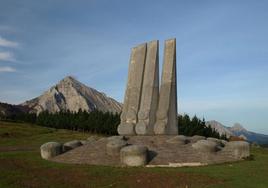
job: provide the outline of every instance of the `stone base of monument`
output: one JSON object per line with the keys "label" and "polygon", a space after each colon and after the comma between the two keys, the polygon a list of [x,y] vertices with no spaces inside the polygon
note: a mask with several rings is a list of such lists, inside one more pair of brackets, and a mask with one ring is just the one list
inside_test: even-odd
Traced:
{"label": "stone base of monument", "polygon": [[73,149],[78,147],[82,145],[81,141],[75,140],[67,142],[63,145],[63,151],[66,152]]}
{"label": "stone base of monument", "polygon": [[126,145],[127,147],[127,142],[125,140],[118,138],[119,139],[114,139],[108,140],[108,143],[106,145],[106,153],[111,156],[114,155],[119,155],[121,148],[125,147]]}
{"label": "stone base of monument", "polygon": [[113,166],[144,166],[153,167],[158,166],[169,167],[192,166],[199,166],[211,164],[216,164],[240,160],[249,156],[249,143],[241,141],[228,142],[217,139],[208,138],[208,139],[198,136],[188,137],[180,135],[178,136],[125,136],[127,137],[117,136],[97,139],[79,147],[73,149],[67,152],[53,157],[48,160],[65,163],[98,165]]}

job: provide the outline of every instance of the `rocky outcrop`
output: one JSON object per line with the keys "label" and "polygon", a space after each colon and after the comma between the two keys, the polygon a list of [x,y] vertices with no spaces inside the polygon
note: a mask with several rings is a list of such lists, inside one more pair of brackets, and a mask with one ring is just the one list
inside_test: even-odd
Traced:
{"label": "rocky outcrop", "polygon": [[121,103],[92,88],[88,87],[70,76],[68,76],[62,80],[56,85],[52,87],[47,91],[40,96],[24,103],[21,105],[31,108],[33,112],[39,113],[46,110],[53,113],[63,110],[67,110],[71,111],[76,112],[80,109],[90,112],[95,110],[99,110],[105,112],[110,112],[117,113],[121,112]]}

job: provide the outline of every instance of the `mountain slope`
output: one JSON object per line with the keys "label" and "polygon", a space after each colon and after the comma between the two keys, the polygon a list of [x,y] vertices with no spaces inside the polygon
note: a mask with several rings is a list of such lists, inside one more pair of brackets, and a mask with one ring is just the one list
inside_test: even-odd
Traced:
{"label": "mountain slope", "polygon": [[70,76],[68,76],[62,80],[56,85],[52,87],[47,91],[40,96],[29,101],[24,102],[22,105],[33,109],[32,111],[39,113],[46,110],[52,113],[57,112],[61,110],[68,110],[76,112],[80,109],[90,112],[94,110],[99,110],[105,112],[111,112],[115,113],[115,112],[119,113],[121,110],[121,104],[115,100],[96,90],[92,88],[88,87]]}
{"label": "mountain slope", "polygon": [[208,125],[209,125],[221,134],[226,134],[228,138],[230,136],[235,136],[242,137],[251,142],[255,142],[259,144],[267,144],[268,142],[268,135],[261,134],[249,131],[244,128],[241,124],[237,123],[236,123],[231,127],[227,127],[218,122],[214,120],[206,122],[208,127]]}
{"label": "mountain slope", "polygon": [[216,130],[220,135],[224,135],[224,133],[227,137],[228,138],[231,136],[233,136],[233,133],[228,129],[229,128],[223,125],[219,122],[214,120],[210,120],[212,121],[207,121],[206,124],[208,127],[210,124],[211,128],[212,128]]}
{"label": "mountain slope", "polygon": [[231,126],[230,128],[229,128],[235,136],[246,137],[248,141],[255,142],[259,144],[267,144],[268,142],[268,135],[261,134],[253,132],[246,130],[243,126],[238,123],[235,123],[232,128]]}
{"label": "mountain slope", "polygon": [[20,113],[28,112],[30,109],[27,107],[19,105],[13,105],[5,103],[1,103],[0,101],[0,116],[3,116],[4,117],[16,115]]}

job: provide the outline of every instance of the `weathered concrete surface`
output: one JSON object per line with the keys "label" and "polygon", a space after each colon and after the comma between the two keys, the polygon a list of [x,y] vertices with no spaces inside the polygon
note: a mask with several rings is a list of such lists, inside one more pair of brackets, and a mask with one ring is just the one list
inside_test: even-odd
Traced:
{"label": "weathered concrete surface", "polygon": [[184,144],[188,143],[188,140],[186,136],[182,135],[177,135],[179,136],[175,136],[170,139],[169,139],[165,142],[171,143]]}
{"label": "weathered concrete surface", "polygon": [[195,136],[189,137],[188,138],[191,143],[194,143],[200,140],[205,140],[206,138],[206,137],[198,135],[193,135]]}
{"label": "weathered concrete surface", "polygon": [[147,147],[143,146],[136,145],[133,145],[125,147],[120,150],[120,160],[122,164],[129,166],[143,166],[147,164],[147,151],[148,151]]}
{"label": "weathered concrete surface", "polygon": [[207,153],[211,153],[216,152],[217,143],[215,141],[207,140],[200,140],[196,142],[197,143],[192,144],[192,147],[198,151],[200,152]]}
{"label": "weathered concrete surface", "polygon": [[156,119],[156,112],[158,103],[159,93],[159,42],[157,41],[153,41],[148,43],[147,44],[147,50],[145,68],[144,72],[144,76],[141,101],[140,106],[140,108],[138,114],[138,122],[136,125],[135,129],[137,134],[140,135],[153,135],[154,133],[154,126]]}
{"label": "weathered concrete surface", "polygon": [[107,141],[120,140],[126,140],[125,137],[126,136],[111,136],[107,138]]}
{"label": "weathered concrete surface", "polygon": [[250,155],[250,150],[249,143],[245,141],[232,141],[227,143],[226,144],[224,148],[223,148],[222,152],[231,156],[232,156],[237,159],[241,159],[247,157],[251,156]]}
{"label": "weathered concrete surface", "polygon": [[89,142],[93,142],[98,140],[99,138],[96,136],[91,136],[87,138],[88,143]]}
{"label": "weathered concrete surface", "polygon": [[82,145],[88,144],[90,141],[86,140],[78,140],[80,141]]}
{"label": "weathered concrete surface", "polygon": [[108,142],[106,146],[106,153],[109,155],[119,155],[120,149],[127,145],[127,142],[121,139],[115,139],[108,141]]}
{"label": "weathered concrete surface", "polygon": [[73,149],[82,145],[82,143],[78,140],[74,140],[72,141],[66,142],[63,146],[63,151],[65,152]]}
{"label": "weathered concrete surface", "polygon": [[[148,147],[148,165],[161,165],[193,163],[194,164],[198,163],[203,164],[214,164],[227,162],[241,160],[232,155],[230,153],[221,151],[211,152],[197,152],[197,150],[192,147],[192,143],[183,144],[177,143],[171,143],[165,142],[168,140],[175,137],[171,135],[159,135],[157,136],[127,136],[127,143],[131,145],[142,145]],[[109,142],[107,138],[103,138],[96,141],[79,147],[57,156],[49,160],[66,163],[83,164],[101,165],[116,166],[122,166],[119,155],[107,155],[106,150],[106,146],[108,142]]]}
{"label": "weathered concrete surface", "polygon": [[214,138],[212,137],[208,137],[207,140],[211,141],[215,141],[213,142],[218,143],[216,144],[220,146],[224,146],[224,145],[221,139]]}
{"label": "weathered concrete surface", "polygon": [[118,133],[121,135],[135,135],[135,126],[137,122],[137,117],[141,98],[141,94],[142,88],[143,78],[145,63],[147,44],[146,46],[146,43],[133,48],[132,51],[130,60],[128,77],[127,86],[125,94],[124,103],[122,112],[121,117],[121,122],[119,126],[118,127]]}
{"label": "weathered concrete surface", "polygon": [[49,142],[44,144],[40,147],[41,157],[44,159],[49,159],[58,155],[62,153],[63,151],[62,146],[63,145],[57,142]]}
{"label": "weathered concrete surface", "polygon": [[154,127],[154,130],[155,134],[160,135],[174,135],[178,134],[177,115],[177,99],[176,64],[176,40],[174,39],[170,39],[165,41],[164,60],[163,68],[162,73],[160,93],[158,106],[157,113],[157,118],[156,123]]}

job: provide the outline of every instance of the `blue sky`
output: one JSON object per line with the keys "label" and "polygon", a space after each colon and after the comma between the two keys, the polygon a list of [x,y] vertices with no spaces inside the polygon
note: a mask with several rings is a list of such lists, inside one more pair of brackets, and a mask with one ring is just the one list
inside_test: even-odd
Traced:
{"label": "blue sky", "polygon": [[220,1],[210,0],[159,1],[129,0],[55,0],[0,0],[0,101],[17,104],[37,96],[66,76],[72,75],[82,82],[103,92],[119,101],[123,100],[127,76],[127,72],[131,47],[143,42],[156,39],[160,40],[160,61],[162,65],[163,40],[176,36],[177,42],[177,59],[179,112],[203,117],[207,120],[215,119],[228,126],[238,121],[247,129],[258,132],[268,134],[267,116],[268,112],[268,88],[266,84],[268,77],[268,10],[267,12],[268,2],[264,0],[253,1],[249,0],[224,0]]}

